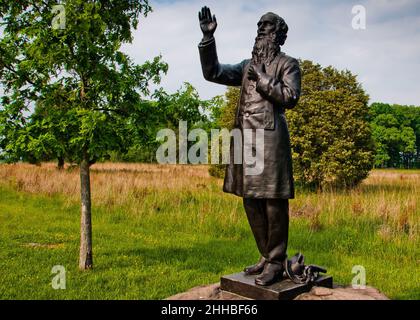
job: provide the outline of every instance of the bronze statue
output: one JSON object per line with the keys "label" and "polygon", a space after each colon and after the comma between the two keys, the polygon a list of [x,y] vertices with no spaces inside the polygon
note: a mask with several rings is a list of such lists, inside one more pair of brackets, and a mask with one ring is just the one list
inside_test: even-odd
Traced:
{"label": "bronze statue", "polygon": [[298,61],[281,52],[280,48],[287,38],[288,26],[282,18],[273,13],[264,14],[258,23],[258,31],[252,54],[252,58],[233,65],[219,64],[214,36],[217,25],[216,18],[207,7],[203,7],[199,15],[200,26],[203,33],[203,38],[199,45],[200,57],[204,78],[209,81],[229,86],[241,86],[240,100],[235,117],[235,127],[241,130],[248,129],[264,129],[264,171],[259,175],[244,175],[246,164],[232,164],[227,165],[223,191],[242,197],[246,213],[261,256],[258,263],[244,269],[247,275],[258,275],[255,281],[257,285],[267,286],[281,279],[287,265],[287,251],[289,220],[289,208],[288,199],[294,198],[294,187],[290,140],[284,109],[293,108],[299,100],[301,87],[301,74]]}

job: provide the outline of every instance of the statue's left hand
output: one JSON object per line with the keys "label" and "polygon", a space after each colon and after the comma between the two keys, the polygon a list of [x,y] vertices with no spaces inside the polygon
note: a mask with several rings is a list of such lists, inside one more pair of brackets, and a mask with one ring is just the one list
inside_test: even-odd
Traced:
{"label": "statue's left hand", "polygon": [[265,66],[264,64],[261,64],[257,65],[251,65],[248,71],[248,79],[251,80],[255,81],[259,81],[259,80],[264,73],[265,75]]}

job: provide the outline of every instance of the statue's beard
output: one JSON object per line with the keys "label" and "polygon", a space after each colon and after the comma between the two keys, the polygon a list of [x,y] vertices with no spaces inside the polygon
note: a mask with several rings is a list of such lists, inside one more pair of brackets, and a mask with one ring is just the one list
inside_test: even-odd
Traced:
{"label": "statue's beard", "polygon": [[265,36],[258,36],[255,41],[254,47],[252,53],[252,58],[251,62],[255,65],[265,63],[263,64],[269,65],[280,52],[280,47],[275,33]]}

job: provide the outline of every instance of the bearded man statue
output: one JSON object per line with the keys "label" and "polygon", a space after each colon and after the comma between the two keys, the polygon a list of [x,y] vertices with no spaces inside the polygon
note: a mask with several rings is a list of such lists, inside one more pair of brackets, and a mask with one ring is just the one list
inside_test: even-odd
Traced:
{"label": "bearded man statue", "polygon": [[[263,15],[258,23],[258,30],[251,58],[234,65],[220,64],[218,60],[214,35],[217,25],[216,17],[212,15],[209,8],[203,7],[199,14],[199,19],[203,37],[199,45],[199,50],[203,74],[206,80],[219,84],[241,87],[240,98],[235,117],[235,127],[243,133],[247,130],[263,130],[264,143],[263,154],[263,169],[259,174],[247,175],[248,163],[236,164],[231,160],[226,169],[223,191],[243,198],[244,207],[261,257],[255,265],[245,268],[244,272],[248,275],[256,275],[255,284],[263,286],[267,286],[281,280],[284,270],[284,264],[287,259],[287,252],[289,221],[289,199],[294,199],[294,187],[290,140],[284,109],[293,108],[299,100],[301,88],[301,74],[298,61],[280,51],[280,47],[284,45],[289,27],[282,18],[271,12]],[[257,141],[251,141],[251,148],[242,148],[255,153]],[[233,149],[231,143],[231,155]]]}

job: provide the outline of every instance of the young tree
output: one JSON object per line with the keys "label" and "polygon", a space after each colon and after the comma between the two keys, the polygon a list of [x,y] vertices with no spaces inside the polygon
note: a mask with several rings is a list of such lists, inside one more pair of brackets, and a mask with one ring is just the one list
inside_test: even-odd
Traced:
{"label": "young tree", "polygon": [[1,110],[1,147],[11,160],[22,159],[22,153],[40,154],[45,153],[73,160],[80,165],[81,193],[81,234],[79,268],[83,270],[93,268],[92,244],[90,166],[111,151],[124,149],[127,144],[127,117],[136,112],[142,95],[149,95],[149,82],[159,83],[161,74],[167,72],[167,65],[158,57],[142,65],[135,65],[127,55],[120,51],[121,44],[132,42],[132,29],[137,27],[141,16],[146,16],[151,9],[147,0],[132,1],[128,0],[67,0],[65,5],[53,6],[50,1],[35,0],[9,1],[0,0],[0,21],[3,32],[0,41],[0,78],[4,88]]}

